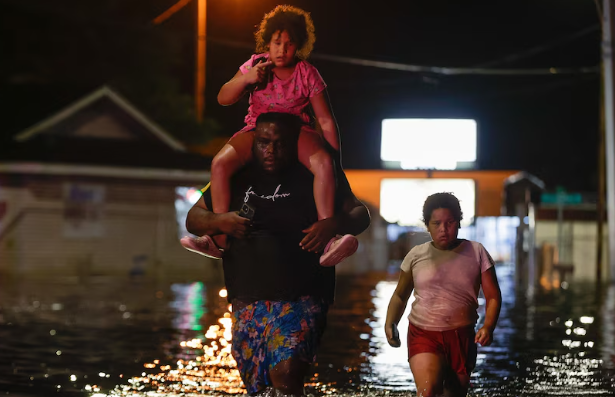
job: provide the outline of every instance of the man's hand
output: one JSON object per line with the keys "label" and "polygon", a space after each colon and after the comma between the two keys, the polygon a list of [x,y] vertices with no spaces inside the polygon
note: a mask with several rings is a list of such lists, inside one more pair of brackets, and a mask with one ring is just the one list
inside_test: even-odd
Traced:
{"label": "man's hand", "polygon": [[475,336],[475,343],[478,343],[482,346],[488,346],[492,343],[493,337],[493,330],[489,328],[485,327],[481,327],[477,332]]}
{"label": "man's hand", "polygon": [[220,230],[222,233],[239,239],[244,238],[249,234],[250,230],[251,222],[249,219],[239,216],[237,212],[226,212],[228,213],[217,214],[219,225]]}
{"label": "man's hand", "polygon": [[339,225],[334,217],[318,221],[306,229],[302,231],[307,234],[300,243],[300,245],[305,251],[318,253],[322,252],[330,240],[336,236]]}

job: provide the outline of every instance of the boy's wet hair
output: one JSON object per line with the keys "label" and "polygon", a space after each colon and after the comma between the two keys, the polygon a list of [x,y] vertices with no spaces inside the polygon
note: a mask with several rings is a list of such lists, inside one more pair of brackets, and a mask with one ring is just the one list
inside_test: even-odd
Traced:
{"label": "boy's wet hair", "polygon": [[423,221],[426,226],[428,226],[433,211],[441,208],[448,209],[451,213],[456,221],[460,223],[463,218],[463,214],[461,209],[459,200],[451,193],[443,192],[441,193],[436,193],[429,196],[424,203],[423,210]]}
{"label": "boy's wet hair", "polygon": [[314,25],[311,17],[309,13],[299,8],[287,5],[278,5],[275,9],[265,15],[258,29],[255,34],[256,42],[256,53],[262,53],[267,52],[269,45],[274,33],[286,31],[292,40],[297,46],[296,56],[301,59],[307,59],[312,51],[316,37]]}

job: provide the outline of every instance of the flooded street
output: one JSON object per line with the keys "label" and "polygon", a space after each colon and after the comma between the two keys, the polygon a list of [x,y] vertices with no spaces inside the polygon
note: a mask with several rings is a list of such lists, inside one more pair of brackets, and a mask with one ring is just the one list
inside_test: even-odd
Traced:
{"label": "flooded street", "polygon": [[[256,364],[289,357],[279,346],[300,344],[301,357],[318,351],[305,380],[305,397],[419,397],[409,364],[407,335],[413,295],[399,324],[400,348],[389,347],[384,331],[387,309],[406,257],[423,300],[411,318],[418,324],[458,325],[473,317],[477,273],[493,261],[502,292],[501,312],[490,346],[479,346],[467,397],[542,397],[615,396],[615,0],[523,1],[352,1],[96,0],[0,0],[0,115],[0,397],[146,397],[247,396],[231,350]],[[269,313],[248,307],[254,297],[299,297],[308,291],[330,301],[332,282],[335,262],[335,303],[328,308],[325,331],[321,302],[302,309],[312,316],[298,316],[286,305],[265,305]],[[466,328],[441,335],[442,352],[457,369],[469,367]],[[416,358],[418,391],[442,388],[444,380],[429,379],[442,364],[427,355]],[[307,367],[290,361],[270,375],[283,390],[299,391],[295,374]],[[495,284],[491,267],[485,280],[492,326]],[[257,327],[239,325],[244,334],[232,336],[233,314]],[[479,295],[477,331],[485,322],[485,297]],[[446,379],[446,389],[465,388],[467,379]],[[257,376],[254,389],[261,387],[258,364],[246,369],[241,370]],[[416,341],[417,353],[431,349],[425,341]],[[234,314],[226,296],[239,297]],[[324,332],[317,350],[312,336]],[[267,344],[257,338],[264,328]],[[478,340],[491,340],[481,331]]]}
{"label": "flooded street", "polygon": [[[90,279],[85,285],[61,279],[38,282],[3,280],[0,289],[0,387],[3,396],[149,396],[205,394],[215,395],[244,393],[230,353],[230,316],[222,285],[205,285],[198,281],[174,284],[152,283],[144,279]],[[471,396],[540,396],[615,395],[615,287],[597,290],[593,284],[572,284],[567,289],[536,294],[532,300],[514,292],[512,271],[501,264],[497,269],[503,295],[502,312],[492,347],[479,348],[478,364],[472,376]],[[309,384],[309,393],[317,395],[402,395],[415,390],[405,348],[393,349],[386,344],[383,329],[386,306],[396,284],[396,275],[370,274],[338,277],[337,302],[329,314],[329,324]],[[404,341],[408,321],[403,319],[399,330]]]}

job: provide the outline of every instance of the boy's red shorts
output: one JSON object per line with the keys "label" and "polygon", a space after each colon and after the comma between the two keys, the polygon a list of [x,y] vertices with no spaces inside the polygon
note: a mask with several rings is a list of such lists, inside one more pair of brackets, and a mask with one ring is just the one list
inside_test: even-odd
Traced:
{"label": "boy's red shorts", "polygon": [[477,346],[474,340],[475,336],[474,326],[470,326],[444,331],[427,331],[410,324],[408,334],[408,346],[409,358],[420,353],[433,353],[443,357],[455,373],[470,375],[476,364],[477,352]]}

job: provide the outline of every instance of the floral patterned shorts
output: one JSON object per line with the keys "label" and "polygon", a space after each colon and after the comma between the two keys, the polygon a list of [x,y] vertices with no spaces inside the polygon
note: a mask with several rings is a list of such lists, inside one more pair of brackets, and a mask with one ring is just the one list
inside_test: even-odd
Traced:
{"label": "floral patterned shorts", "polygon": [[307,362],[314,362],[317,348],[326,325],[326,317],[328,309],[328,305],[317,298],[303,297],[296,301],[256,301],[238,310],[233,312],[232,345],[232,353],[237,363],[238,369],[248,394],[258,393],[271,385],[269,374],[270,370],[282,361],[292,358]]}

